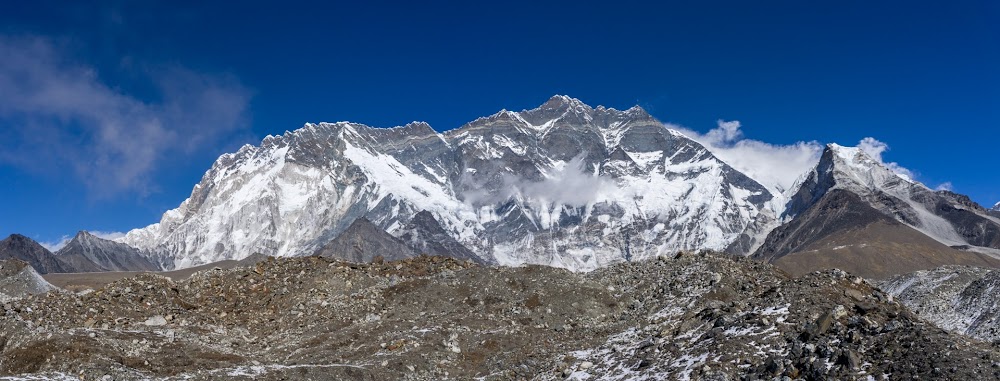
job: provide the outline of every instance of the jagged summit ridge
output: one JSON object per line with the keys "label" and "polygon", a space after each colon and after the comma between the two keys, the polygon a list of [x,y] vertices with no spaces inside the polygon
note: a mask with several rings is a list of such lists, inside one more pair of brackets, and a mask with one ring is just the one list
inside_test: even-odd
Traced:
{"label": "jagged summit ridge", "polygon": [[86,231],[79,231],[69,243],[55,253],[57,258],[75,272],[122,271],[151,271],[162,270],[164,266],[146,254],[126,244],[100,238]]}
{"label": "jagged summit ridge", "polygon": [[[986,210],[965,196],[946,191],[935,191],[908,177],[894,172],[890,167],[871,157],[863,149],[830,144],[825,149],[817,166],[803,178],[790,198],[779,220],[754,252],[755,257],[773,261],[793,272],[834,266],[879,277],[949,264],[996,266],[1000,247],[1000,222]],[[885,267],[880,261],[893,261],[895,266]]]}
{"label": "jagged summit ridge", "polygon": [[245,146],[235,153],[222,155],[178,208],[165,213],[159,223],[129,232],[122,242],[173,257],[178,268],[224,259],[237,259],[255,251],[284,257],[311,253],[343,232],[353,221],[363,217],[398,238],[415,215],[426,210],[453,239],[481,257],[478,261],[511,265],[533,263],[584,270],[667,251],[724,248],[775,198],[763,186],[714,157],[705,147],[662,124],[637,106],[625,111],[602,107],[593,108],[574,98],[556,95],[538,108],[517,112],[503,111],[439,134],[424,122],[384,129],[347,122],[306,124],[303,128],[263,139],[259,146]]}

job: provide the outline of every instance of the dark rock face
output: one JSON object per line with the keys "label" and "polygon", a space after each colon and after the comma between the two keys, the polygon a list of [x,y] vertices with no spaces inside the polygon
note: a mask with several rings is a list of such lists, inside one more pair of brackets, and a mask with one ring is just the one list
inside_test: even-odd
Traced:
{"label": "dark rock face", "polygon": [[1000,218],[1000,210],[994,209],[990,209],[988,212],[990,215],[996,218]]}
{"label": "dark rock face", "polygon": [[17,259],[25,262],[32,266],[36,271],[42,274],[56,272],[67,272],[67,266],[61,262],[48,250],[35,241],[25,236],[17,234],[13,234],[0,242],[0,260],[7,259]]}
{"label": "dark rock face", "polygon": [[[950,194],[933,201],[935,214],[942,217],[951,223],[959,234],[970,244],[977,246],[996,248],[1000,248],[1000,226],[994,221],[982,216],[988,212],[972,202],[965,196]],[[964,198],[968,203],[961,202]],[[974,212],[978,209],[979,213]]]}
{"label": "dark rock face", "polygon": [[[809,245],[819,241],[828,236],[847,229],[860,228],[880,220],[892,225],[899,223],[864,203],[857,195],[847,191],[836,189],[827,193],[825,192],[806,209],[799,213],[797,217],[788,223],[774,230],[767,238],[762,246],[754,253],[753,257],[759,259],[767,261],[773,261],[788,254],[806,249]],[[803,198],[812,197],[803,194]]]}
{"label": "dark rock face", "polygon": [[836,185],[836,180],[834,176],[835,154],[832,149],[825,149],[815,170],[805,180],[800,186],[798,191],[790,199],[783,212],[784,216],[797,216],[804,212],[815,204],[831,189]]}
{"label": "dark rock face", "polygon": [[402,241],[389,234],[368,220],[362,217],[356,220],[339,236],[316,252],[317,255],[331,257],[350,262],[364,263],[373,261],[376,257],[380,257],[384,260],[396,260],[409,258],[419,255]]}
{"label": "dark rock face", "polygon": [[58,259],[66,265],[68,272],[133,271],[159,271],[163,269],[138,250],[126,244],[116,242],[99,238],[85,231],[80,231],[67,245],[55,253]]}
{"label": "dark rock face", "polygon": [[788,223],[774,230],[753,257],[762,260],[769,261],[794,275],[801,275],[818,270],[837,268],[872,279],[882,279],[890,276],[947,265],[970,265],[990,267],[1000,267],[1000,261],[984,254],[962,251],[944,245],[871,207],[855,194],[842,189],[833,189],[820,198],[815,204]]}
{"label": "dark rock face", "polygon": [[417,253],[435,256],[449,257],[461,260],[470,260],[480,263],[486,263],[445,231],[438,221],[428,211],[421,211],[415,215],[399,237],[400,241],[414,249]]}
{"label": "dark rock face", "polygon": [[987,213],[991,216],[995,217],[996,218],[1000,218],[1000,202],[996,204],[991,208],[987,210]]}

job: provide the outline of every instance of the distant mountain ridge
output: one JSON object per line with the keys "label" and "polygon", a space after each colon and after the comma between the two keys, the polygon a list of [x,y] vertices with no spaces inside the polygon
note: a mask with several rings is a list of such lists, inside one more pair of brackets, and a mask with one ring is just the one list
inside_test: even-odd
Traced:
{"label": "distant mountain ridge", "polygon": [[38,272],[43,274],[53,272],[68,272],[64,264],[60,261],[47,249],[35,241],[25,236],[18,234],[13,234],[0,242],[0,260],[14,259],[22,261],[29,264]]}
{"label": "distant mountain ridge", "polygon": [[[441,134],[418,122],[395,128],[374,128],[349,122],[312,124],[220,157],[179,208],[166,212],[159,223],[129,232],[121,241],[143,250],[166,253],[180,267],[239,257],[254,252],[282,256],[310,254],[345,231],[352,222],[362,217],[396,237],[402,237],[415,216],[425,211],[458,243],[483,262],[511,265],[533,263],[587,271],[621,260],[639,259],[677,250],[724,249],[761,213],[772,213],[774,196],[765,187],[716,158],[707,148],[678,132],[671,130],[637,106],[624,111],[602,107],[592,108],[573,98],[557,95],[536,109],[513,112],[505,110]],[[459,246],[429,241],[425,247]]]}
{"label": "distant mountain ridge", "polygon": [[164,269],[142,252],[126,244],[100,238],[85,231],[80,231],[66,246],[56,251],[55,256],[61,261],[77,272],[126,271],[156,271]]}
{"label": "distant mountain ridge", "polygon": [[55,273],[121,271],[158,271],[163,269],[150,255],[125,244],[99,238],[85,231],[81,231],[65,246],[54,254],[37,242],[23,235],[13,234],[0,242],[0,260],[15,259],[27,263],[40,274]]}
{"label": "distant mountain ridge", "polygon": [[440,134],[422,121],[393,128],[375,128],[348,122],[310,124],[218,158],[180,207],[166,212],[159,223],[131,231],[114,244],[83,234],[54,256],[60,260],[53,264],[36,247],[22,254],[45,272],[47,266],[63,266],[87,272],[132,268],[167,270],[244,257],[254,253],[277,256],[297,256],[318,253],[356,261],[423,254],[440,255],[497,265],[539,264],[582,271],[678,251],[713,250],[770,261],[795,274],[836,266],[874,279],[948,264],[1000,267],[1000,204],[988,210],[960,194],[932,189],[894,171],[859,148],[828,144],[815,167],[783,194],[776,194],[715,156],[712,151],[678,131],[669,128],[637,106],[624,111],[599,106],[595,108],[571,97],[555,96],[537,108],[515,112],[504,110]]}

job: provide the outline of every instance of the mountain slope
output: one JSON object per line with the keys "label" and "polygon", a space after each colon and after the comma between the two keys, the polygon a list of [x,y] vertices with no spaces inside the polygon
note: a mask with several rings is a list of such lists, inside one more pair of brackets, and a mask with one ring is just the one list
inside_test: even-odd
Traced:
{"label": "mountain slope", "polygon": [[4,260],[0,260],[0,303],[34,294],[41,294],[56,289],[56,288],[43,279],[27,262],[15,259],[8,259]]}
{"label": "mountain slope", "polygon": [[770,210],[773,196],[761,185],[721,161],[696,142],[665,126],[638,107],[623,111],[602,107],[592,108],[573,98],[556,96],[538,108],[521,112],[501,111],[440,135],[423,122],[385,130],[347,122],[311,124],[219,158],[179,208],[166,212],[159,223],[131,231],[121,242],[175,259],[174,266],[181,267],[241,257],[253,252],[279,256],[305,255],[316,251],[362,217],[396,237],[404,235],[416,214],[425,211],[438,222],[442,230],[484,262],[512,265],[534,263],[586,271],[619,261],[640,259],[678,250],[724,249],[764,210]]}
{"label": "mountain slope", "polygon": [[434,256],[439,256],[484,262],[471,251],[456,240],[444,230],[430,212],[422,211],[417,213],[401,231],[400,240],[418,253]]}
{"label": "mountain slope", "polygon": [[11,259],[15,259],[23,261],[27,263],[39,273],[62,272],[67,272],[67,266],[62,263],[48,250],[35,241],[25,236],[17,234],[13,234],[0,242],[0,260]]}
{"label": "mountain slope", "polygon": [[363,217],[356,220],[339,236],[319,249],[315,255],[326,256],[350,262],[365,263],[373,261],[376,257],[380,257],[384,260],[398,260],[415,257],[419,255],[400,240],[390,235]]}
{"label": "mountain slope", "polygon": [[1000,341],[1000,302],[996,297],[1000,281],[1000,271],[976,267],[958,266],[946,266],[940,268],[897,276],[883,282],[879,285],[920,316],[946,330],[967,335],[988,342]]}
{"label": "mountain slope", "polygon": [[[879,278],[949,264],[957,264],[998,267],[1000,260],[984,253],[996,253],[995,235],[1000,224],[985,214],[985,210],[963,196],[948,192],[936,192],[893,172],[864,153],[860,149],[828,145],[815,169],[805,178],[787,204],[783,217],[788,222],[770,232],[765,241],[752,256],[774,262],[787,270],[797,274],[824,268],[836,267],[874,278]],[[961,251],[949,246],[976,249],[971,251]]]}
{"label": "mountain slope", "polygon": [[154,263],[137,249],[125,244],[99,238],[85,231],[80,231],[68,244],[55,253],[56,257],[74,272],[130,271],[157,271],[162,269]]}

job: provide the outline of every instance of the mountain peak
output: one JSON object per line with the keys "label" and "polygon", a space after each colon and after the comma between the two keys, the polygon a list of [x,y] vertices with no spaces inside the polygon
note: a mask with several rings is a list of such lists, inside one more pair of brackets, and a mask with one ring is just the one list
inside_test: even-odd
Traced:
{"label": "mountain peak", "polygon": [[997,202],[992,208],[992,210],[996,211],[1000,211],[1000,202]]}
{"label": "mountain peak", "polygon": [[17,242],[35,242],[34,240],[26,236],[17,233],[13,233],[8,236],[4,241]]}
{"label": "mountain peak", "polygon": [[162,266],[152,262],[148,257],[133,247],[126,244],[113,241],[95,235],[85,230],[80,230],[69,243],[55,253],[68,268],[75,272],[114,271],[153,271],[162,270]]}
{"label": "mountain peak", "polygon": [[830,152],[846,162],[873,161],[864,151],[857,147],[850,147],[844,146],[834,143],[830,143],[826,145],[825,150]]}
{"label": "mountain peak", "polygon": [[12,258],[21,260],[27,262],[40,273],[59,272],[65,272],[63,266],[50,251],[34,240],[26,236],[19,234],[12,234],[0,242],[0,259],[8,259]]}
{"label": "mountain peak", "polygon": [[31,238],[17,233],[13,233],[4,240],[0,241],[0,245],[4,245],[14,247],[28,248],[31,250],[36,250],[40,249],[45,251],[49,251],[42,244]]}
{"label": "mountain peak", "polygon": [[583,102],[576,98],[565,95],[556,94],[551,97],[545,104],[546,105],[550,104],[553,105],[562,105],[583,104]]}
{"label": "mountain peak", "polygon": [[581,101],[581,100],[564,95],[555,95],[535,110],[569,110],[571,109],[584,112],[588,112],[592,110],[590,106]]}
{"label": "mountain peak", "polygon": [[422,129],[429,130],[433,131],[433,130],[432,126],[428,123],[424,121],[412,121],[402,126],[403,128],[412,129]]}
{"label": "mountain peak", "polygon": [[[826,145],[825,149],[820,161],[820,168],[835,169],[845,173],[852,173],[858,178],[868,178],[874,175],[872,172],[877,172],[892,176],[903,180],[907,183],[914,184],[919,184],[905,174],[899,173],[880,161],[875,159],[859,147],[848,147],[833,143]],[[829,163],[824,163],[824,161],[829,161]]]}

